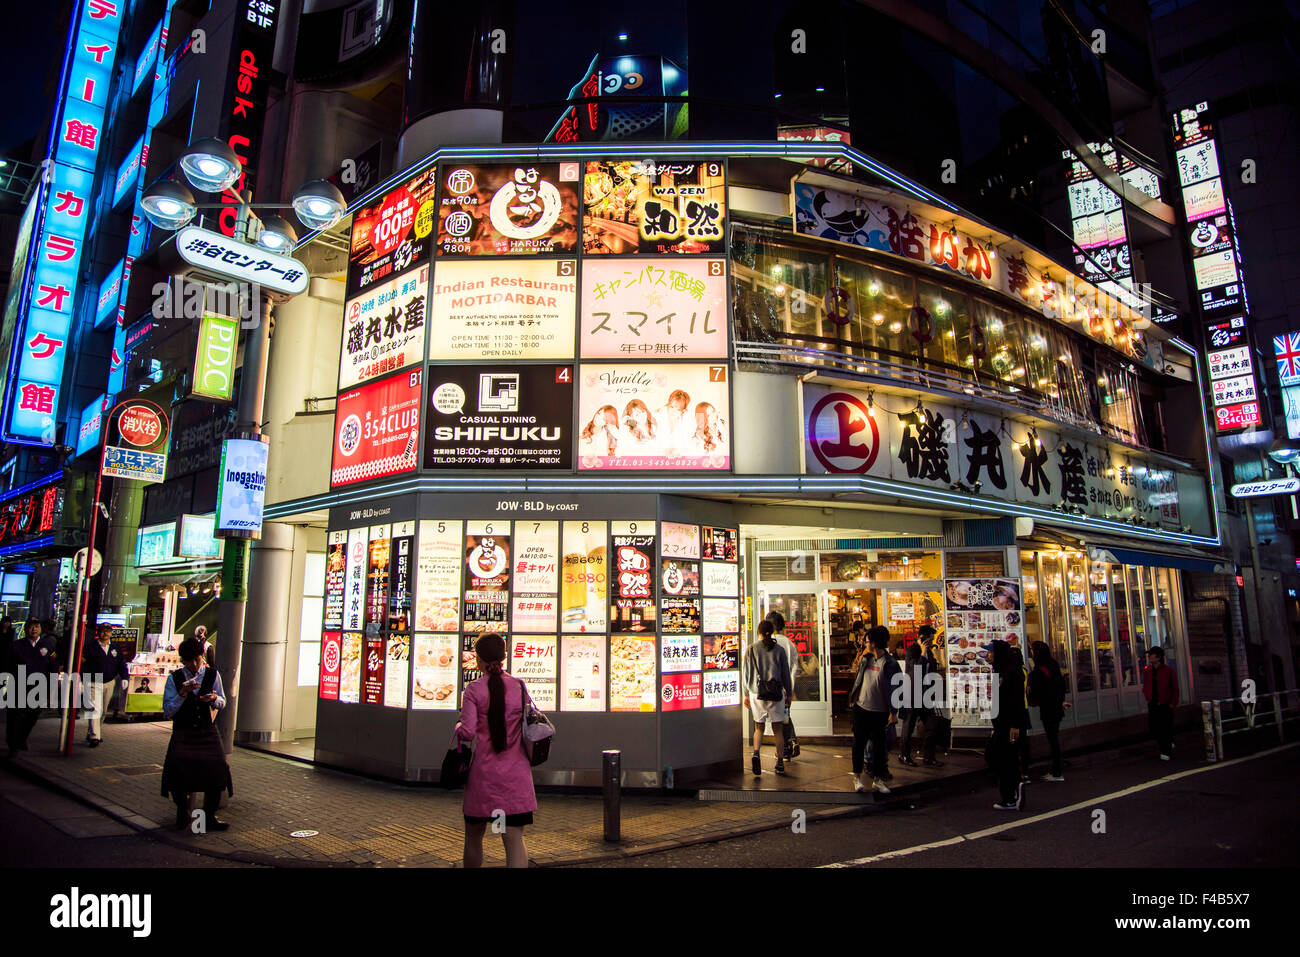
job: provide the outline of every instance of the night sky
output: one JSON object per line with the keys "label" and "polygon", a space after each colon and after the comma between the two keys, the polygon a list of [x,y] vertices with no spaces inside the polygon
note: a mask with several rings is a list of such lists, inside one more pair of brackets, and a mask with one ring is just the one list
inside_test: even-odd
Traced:
{"label": "night sky", "polygon": [[[45,89],[47,76],[58,69],[66,41],[66,28],[59,29],[60,12],[66,7],[66,0],[43,0],[43,2],[6,3],[6,38],[0,53],[0,89],[8,90],[7,107],[0,111],[0,155],[16,155],[17,147],[40,132],[48,117],[51,96]],[[16,157],[25,160],[30,158],[24,155]]]}

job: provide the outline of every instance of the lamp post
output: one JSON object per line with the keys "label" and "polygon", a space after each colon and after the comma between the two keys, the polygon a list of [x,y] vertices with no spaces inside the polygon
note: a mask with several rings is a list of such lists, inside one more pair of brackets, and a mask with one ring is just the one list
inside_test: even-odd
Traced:
{"label": "lamp post", "polygon": [[[346,211],[346,203],[338,189],[326,181],[312,181],[298,190],[290,204],[254,204],[231,189],[241,174],[241,163],[228,145],[218,139],[208,138],[194,142],[178,162],[185,177],[200,191],[230,195],[239,203],[235,242],[251,250],[287,255],[298,239],[290,223],[277,215],[258,216],[253,210],[293,210],[301,222],[310,229],[326,229],[338,222]],[[252,538],[260,536],[260,528],[228,534],[223,557],[221,601],[218,611],[218,634],[222,642],[221,666],[228,702],[221,727],[222,744],[227,754],[232,750],[238,703],[239,677],[247,593],[248,564]],[[257,322],[246,338],[236,425],[236,437],[265,441],[261,429],[269,353],[271,309],[302,291],[252,284],[250,292]],[[229,203],[199,204],[182,182],[162,181],[145,192],[141,206],[151,222],[163,229],[180,230],[202,209],[229,209]],[[216,259],[203,270],[246,284],[249,274],[225,268]],[[256,231],[248,245],[250,227],[256,225]]]}

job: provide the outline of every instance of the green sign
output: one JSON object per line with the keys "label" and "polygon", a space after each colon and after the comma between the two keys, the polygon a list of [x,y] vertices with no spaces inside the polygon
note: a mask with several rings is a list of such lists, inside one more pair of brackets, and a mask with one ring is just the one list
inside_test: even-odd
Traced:
{"label": "green sign", "polygon": [[173,564],[178,561],[174,556],[176,527],[174,522],[160,525],[146,526],[139,529],[137,535],[137,544],[136,567]]}
{"label": "green sign", "polygon": [[247,601],[248,567],[248,558],[252,543],[247,539],[232,539],[224,550],[222,572],[222,601]]}
{"label": "green sign", "polygon": [[184,514],[179,519],[179,532],[176,538],[176,554],[183,558],[216,560],[221,557],[222,540],[213,537],[215,516]]}
{"label": "green sign", "polygon": [[193,395],[221,401],[230,401],[233,394],[234,369],[240,328],[238,320],[216,315],[205,315],[200,325],[194,367]]}

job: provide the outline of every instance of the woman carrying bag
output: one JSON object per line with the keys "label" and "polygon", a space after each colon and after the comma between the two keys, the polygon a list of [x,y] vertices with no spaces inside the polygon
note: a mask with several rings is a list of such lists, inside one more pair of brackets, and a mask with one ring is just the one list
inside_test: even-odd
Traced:
{"label": "woman carrying bag", "polygon": [[474,754],[465,785],[463,808],[465,827],[463,860],[465,868],[479,868],[483,862],[483,840],[486,827],[499,814],[504,814],[503,841],[508,867],[527,867],[528,860],[522,828],[533,823],[533,813],[537,807],[529,757],[524,744],[525,704],[532,705],[522,682],[504,673],[505,643],[499,634],[485,634],[475,642],[475,651],[482,676],[465,687],[460,721],[456,727],[456,738],[464,742],[474,742]]}

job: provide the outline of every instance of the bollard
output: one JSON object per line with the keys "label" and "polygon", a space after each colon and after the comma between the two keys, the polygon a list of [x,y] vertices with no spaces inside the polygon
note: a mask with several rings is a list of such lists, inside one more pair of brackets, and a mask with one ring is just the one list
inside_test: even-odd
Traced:
{"label": "bollard", "polygon": [[608,842],[620,842],[621,786],[621,750],[607,750],[602,752],[603,757],[602,768],[602,782],[604,809],[604,840]]}
{"label": "bollard", "polygon": [[1223,746],[1222,717],[1221,702],[1217,700],[1212,702],[1216,760],[1222,761],[1223,757]]}
{"label": "bollard", "polygon": [[1273,698],[1275,719],[1276,720],[1279,733],[1279,738],[1280,742],[1285,743],[1284,725],[1284,718],[1281,703],[1282,693],[1276,693]]}

